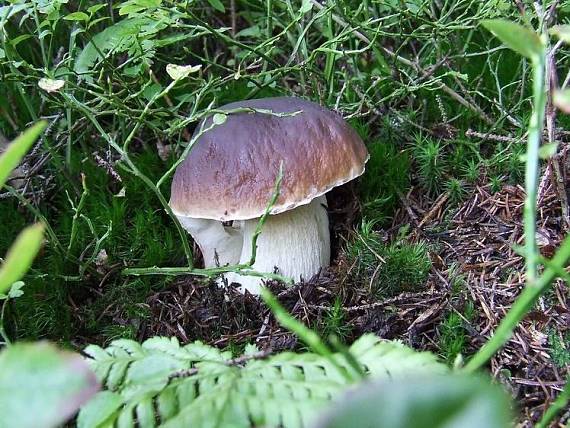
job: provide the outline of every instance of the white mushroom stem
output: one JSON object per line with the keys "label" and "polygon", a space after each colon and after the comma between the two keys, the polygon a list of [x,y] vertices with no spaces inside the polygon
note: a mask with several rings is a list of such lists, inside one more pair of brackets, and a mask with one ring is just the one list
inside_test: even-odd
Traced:
{"label": "white mushroom stem", "polygon": [[[292,278],[296,282],[303,279],[307,280],[319,272],[321,268],[330,265],[330,240],[326,207],[326,199],[324,195],[315,199],[310,203],[285,212],[280,214],[268,216],[257,240],[257,249],[255,262],[252,267],[254,271],[271,273],[276,269],[280,275]],[[239,263],[249,263],[252,253],[252,238],[256,229],[259,219],[241,221],[241,228],[243,235],[243,241]],[[225,280],[229,283],[236,282],[253,294],[259,294],[263,279],[258,277],[246,276],[231,272],[224,275]]]}
{"label": "white mushroom stem", "polygon": [[202,253],[204,259],[204,263],[206,268],[229,265],[233,265],[239,262],[243,244],[242,231],[233,227],[226,227],[220,222],[215,220],[191,218],[182,216],[177,216],[182,226],[187,230],[198,245]]}

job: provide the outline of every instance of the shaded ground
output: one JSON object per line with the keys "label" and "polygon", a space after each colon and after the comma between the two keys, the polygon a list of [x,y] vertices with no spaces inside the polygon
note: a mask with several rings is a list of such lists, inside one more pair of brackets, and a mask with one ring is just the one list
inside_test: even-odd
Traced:
{"label": "shaded ground", "polygon": [[[521,187],[505,186],[498,193],[492,193],[489,186],[476,186],[464,203],[453,208],[444,192],[435,202],[427,199],[423,191],[412,189],[402,200],[402,208],[397,212],[392,227],[382,231],[388,238],[398,230],[398,225],[411,224],[411,239],[423,239],[430,244],[433,266],[426,289],[420,292],[407,292],[383,300],[370,297],[367,284],[357,282],[351,272],[352,267],[340,249],[342,240],[350,234],[359,207],[348,186],[332,195],[333,226],[336,234],[334,265],[308,283],[285,289],[278,284],[270,284],[280,301],[297,317],[323,333],[333,331],[349,342],[366,331],[387,339],[399,339],[416,348],[441,352],[441,323],[447,313],[454,312],[464,319],[467,342],[463,352],[470,355],[487,340],[524,285],[523,259],[512,250],[523,241],[521,219],[524,191]],[[298,347],[296,338],[278,326],[268,310],[255,297],[230,290],[226,291],[197,280],[184,278],[177,281],[168,289],[152,295],[147,301],[152,314],[139,331],[141,338],[153,335],[175,335],[185,342],[198,339],[223,347],[253,343],[276,351]],[[559,367],[553,360],[551,338],[557,335],[564,347],[570,330],[570,311],[567,286],[558,281],[549,293],[542,298],[536,308],[517,329],[512,340],[491,362],[489,369],[516,397],[520,410],[522,426],[531,427],[563,387],[566,377],[570,374],[569,367]],[[541,188],[539,216],[539,241],[543,255],[550,257],[562,238],[560,196],[547,179]],[[463,315],[466,303],[474,306],[474,318],[466,319]],[[563,426],[570,416],[568,410],[554,426]]]}

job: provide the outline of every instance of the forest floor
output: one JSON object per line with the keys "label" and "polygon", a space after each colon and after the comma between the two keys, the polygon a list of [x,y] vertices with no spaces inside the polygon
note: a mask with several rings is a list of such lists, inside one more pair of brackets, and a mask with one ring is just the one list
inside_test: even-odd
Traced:
{"label": "forest floor", "polygon": [[[355,234],[353,222],[358,210],[358,201],[350,198],[352,186],[346,185],[330,194],[332,227],[335,232],[337,251],[332,266],[310,281],[290,288],[277,284],[269,285],[292,314],[324,333],[335,333],[350,341],[368,331],[387,339],[398,339],[417,349],[430,350],[443,356],[453,352],[454,341],[465,358],[481,346],[492,333],[524,285],[524,259],[513,250],[522,243],[522,211],[525,194],[521,186],[508,185],[493,193],[489,185],[478,186],[460,206],[448,207],[447,192],[431,201],[420,188],[413,188],[405,195],[390,227],[384,231],[383,240],[395,239],[401,225],[409,225],[409,239],[427,241],[432,265],[428,281],[421,291],[408,291],[386,298],[371,298],[366,284],[356,283],[351,271],[355,267],[339,249],[338,241]],[[153,315],[140,326],[139,339],[155,335],[177,336],[183,342],[199,340],[222,347],[251,343],[273,351],[298,348],[297,338],[277,324],[267,308],[254,296],[242,294],[232,289],[225,290],[195,279],[181,278],[166,289],[150,296],[146,301]],[[558,280],[550,291],[517,329],[513,338],[491,361],[490,371],[515,397],[519,406],[521,426],[532,427],[564,385],[569,370],[570,306],[567,286]],[[540,191],[538,240],[543,256],[550,257],[563,238],[562,209],[556,181],[547,176]],[[559,418],[559,427],[570,418],[570,410]]]}

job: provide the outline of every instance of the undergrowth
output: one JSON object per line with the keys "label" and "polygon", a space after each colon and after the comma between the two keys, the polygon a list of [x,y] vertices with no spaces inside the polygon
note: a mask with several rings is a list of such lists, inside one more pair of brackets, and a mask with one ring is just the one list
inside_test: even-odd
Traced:
{"label": "undergrowth", "polygon": [[354,237],[346,246],[346,253],[349,265],[355,265],[352,273],[356,278],[361,287],[368,289],[370,293],[378,298],[395,295],[404,292],[417,292],[426,288],[426,283],[431,267],[431,262],[427,245],[423,242],[408,242],[405,229],[401,230],[393,242],[384,242],[378,233],[374,229],[374,221],[363,220]]}

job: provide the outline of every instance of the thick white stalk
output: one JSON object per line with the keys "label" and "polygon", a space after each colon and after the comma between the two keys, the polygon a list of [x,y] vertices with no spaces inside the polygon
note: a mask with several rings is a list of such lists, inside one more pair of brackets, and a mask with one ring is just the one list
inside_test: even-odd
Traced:
{"label": "thick white stalk", "polygon": [[198,219],[180,216],[177,216],[180,223],[187,230],[198,245],[203,255],[205,268],[238,264],[243,244],[242,231],[237,228],[231,227],[225,227],[220,221],[205,219]]}
{"label": "thick white stalk", "polygon": [[[330,240],[326,207],[326,197],[322,196],[313,200],[310,204],[304,205],[280,214],[268,216],[258,237],[256,259],[251,269],[260,272],[273,272],[277,269],[278,273],[297,281],[309,279],[330,263]],[[243,241],[239,263],[244,264],[249,262],[252,253],[251,242],[259,219],[253,219],[241,222],[241,229],[243,233]],[[258,277],[244,276],[231,272],[224,275],[224,279],[229,283],[236,282],[253,294],[259,295],[263,279]]]}

